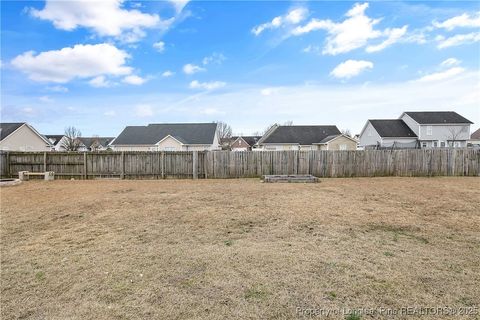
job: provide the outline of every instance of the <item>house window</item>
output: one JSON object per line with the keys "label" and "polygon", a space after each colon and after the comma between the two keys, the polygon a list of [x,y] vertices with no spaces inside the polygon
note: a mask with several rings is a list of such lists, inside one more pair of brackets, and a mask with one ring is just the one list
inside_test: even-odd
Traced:
{"label": "house window", "polygon": [[438,142],[437,141],[433,141],[433,147],[436,147],[434,148],[438,147]]}
{"label": "house window", "polygon": [[166,147],[165,146],[164,151],[175,151],[175,148],[173,147]]}
{"label": "house window", "polygon": [[441,141],[440,144],[441,147],[445,147],[446,145],[445,141]]}
{"label": "house window", "polygon": [[339,147],[340,150],[347,150],[347,145],[345,144],[341,144]]}
{"label": "house window", "polygon": [[422,142],[422,148],[427,148],[427,142]]}
{"label": "house window", "polygon": [[432,133],[433,129],[432,126],[427,126],[427,130],[426,128],[427,132],[427,135],[430,136],[434,133]]}

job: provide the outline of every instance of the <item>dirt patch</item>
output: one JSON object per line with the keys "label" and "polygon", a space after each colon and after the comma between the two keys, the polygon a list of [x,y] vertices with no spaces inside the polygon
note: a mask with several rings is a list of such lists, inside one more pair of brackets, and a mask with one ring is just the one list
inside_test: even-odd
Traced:
{"label": "dirt patch", "polygon": [[[323,179],[321,184],[261,184],[259,180],[71,181],[30,181],[12,188],[1,188],[1,319],[161,319],[252,319],[256,318],[279,319],[303,318],[297,311],[297,307],[330,309],[426,307],[471,307],[480,305],[480,198],[478,178],[360,178],[356,179]],[[438,314],[423,318],[439,320]]]}

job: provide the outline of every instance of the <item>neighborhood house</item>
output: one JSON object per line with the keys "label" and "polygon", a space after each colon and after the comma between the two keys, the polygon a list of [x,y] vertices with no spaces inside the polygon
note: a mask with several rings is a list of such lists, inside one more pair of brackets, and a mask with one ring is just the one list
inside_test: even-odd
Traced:
{"label": "neighborhood house", "polygon": [[128,126],[110,143],[110,147],[116,151],[193,151],[220,150],[220,148],[216,123],[177,123],[175,124],[150,124],[146,126]]}
{"label": "neighborhood house", "polygon": [[472,133],[469,141],[468,142],[470,145],[475,146],[480,146],[480,127],[479,129]]}
{"label": "neighborhood house", "polygon": [[31,126],[24,122],[19,123],[0,123],[0,150],[5,151],[50,151],[52,148],[50,141]]}
{"label": "neighborhood house", "polygon": [[258,147],[253,150],[263,151],[294,150],[356,150],[357,144],[356,140],[345,135],[342,135],[339,129],[333,125],[318,125],[304,126],[298,125],[284,126],[274,125],[257,143]]}
{"label": "neighborhood house", "polygon": [[238,137],[233,137],[232,139],[233,141],[230,146],[230,150],[235,151],[251,151],[252,149],[261,137],[262,136],[240,136]]}
{"label": "neighborhood house", "polygon": [[472,122],[453,111],[435,111],[433,112],[405,112],[397,119],[368,120],[361,132],[359,146],[366,148],[411,148],[466,147],[470,136],[470,126]]}

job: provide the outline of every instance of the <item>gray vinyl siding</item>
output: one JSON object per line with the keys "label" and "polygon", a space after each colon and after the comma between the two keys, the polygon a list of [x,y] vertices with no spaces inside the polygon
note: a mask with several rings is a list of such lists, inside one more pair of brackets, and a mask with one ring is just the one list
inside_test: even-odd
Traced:
{"label": "gray vinyl siding", "polygon": [[419,140],[436,140],[445,141],[452,140],[452,130],[459,133],[455,140],[460,140],[465,141],[469,139],[470,135],[470,127],[469,123],[464,125],[431,125],[432,129],[432,135],[427,135],[427,127],[430,125],[421,125],[420,128]]}
{"label": "gray vinyl siding", "polygon": [[403,114],[401,118],[412,131],[418,136],[419,136],[419,124],[409,116],[407,114]]}
{"label": "gray vinyl siding", "polygon": [[368,122],[366,127],[359,138],[359,146],[367,146],[376,145],[381,142],[382,139],[370,122]]}

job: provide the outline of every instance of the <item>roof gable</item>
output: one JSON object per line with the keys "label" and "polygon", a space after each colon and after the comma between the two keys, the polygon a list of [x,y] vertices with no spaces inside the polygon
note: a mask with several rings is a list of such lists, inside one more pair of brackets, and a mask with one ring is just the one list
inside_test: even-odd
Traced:
{"label": "roof gable", "polygon": [[416,138],[417,136],[407,125],[403,120],[399,119],[383,119],[381,120],[369,120],[369,121],[373,127],[381,137],[391,137],[402,138],[409,137]]}
{"label": "roof gable", "polygon": [[78,139],[85,147],[89,148],[93,146],[93,145],[105,147],[115,138],[112,137],[78,137]]}
{"label": "roof gable", "polygon": [[457,113],[453,111],[431,111],[427,112],[404,112],[409,116],[415,121],[420,124],[470,124],[474,123],[465,118]]}
{"label": "roof gable", "polygon": [[50,140],[53,145],[55,146],[61,141],[64,136],[65,135],[45,135],[46,138]]}
{"label": "roof gable", "polygon": [[0,141],[4,139],[10,135],[26,123],[24,122],[20,122],[22,123],[0,123]]}
{"label": "roof gable", "polygon": [[260,136],[239,136],[234,140],[232,144],[236,143],[237,140],[241,139],[247,144],[251,147],[255,145],[259,140],[262,137]]}
{"label": "roof gable", "polygon": [[115,140],[112,144],[115,145],[154,145],[169,135],[185,144],[195,144],[208,145],[214,143],[214,140],[217,127],[217,123],[178,123],[174,124],[150,124],[147,126],[127,126]]}
{"label": "roof gable", "polygon": [[25,122],[21,122],[23,123],[0,123],[0,141],[1,141],[8,137],[18,130],[24,126],[30,130],[42,140],[49,146],[52,146],[52,144],[45,136],[41,134],[34,128],[27,123]]}
{"label": "roof gable", "polygon": [[332,135],[327,137],[322,140],[319,144],[326,144],[338,138],[343,137],[352,141],[356,143],[358,142],[353,138],[345,134],[340,134],[338,135]]}
{"label": "roof gable", "polygon": [[480,128],[478,129],[474,132],[471,135],[471,139],[480,139]]}
{"label": "roof gable", "polygon": [[278,126],[275,130],[270,133],[268,137],[262,141],[262,143],[281,144],[288,144],[311,145],[317,143],[319,143],[328,136],[342,134],[337,127],[333,125],[314,125],[312,126]]}

